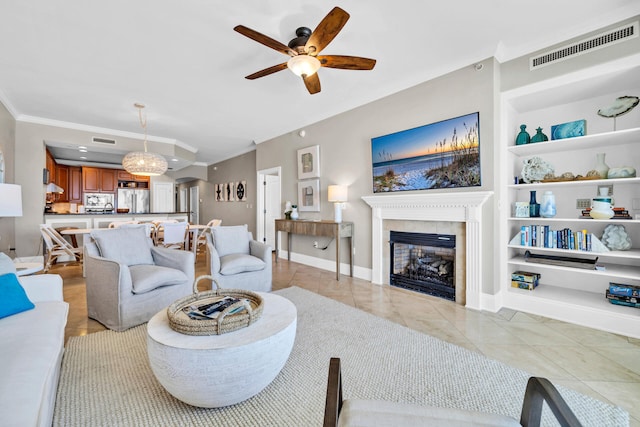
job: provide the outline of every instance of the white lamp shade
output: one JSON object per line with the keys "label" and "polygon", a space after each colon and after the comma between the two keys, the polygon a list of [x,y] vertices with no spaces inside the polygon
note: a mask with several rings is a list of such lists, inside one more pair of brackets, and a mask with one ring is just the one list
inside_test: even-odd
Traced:
{"label": "white lamp shade", "polygon": [[6,184],[0,184],[0,217],[18,217],[23,215],[22,211],[22,207],[21,186],[14,184]]}
{"label": "white lamp shade", "polygon": [[290,58],[287,64],[288,68],[295,74],[299,76],[305,75],[310,76],[317,72],[317,71],[321,66],[320,61],[316,58],[312,56],[306,55],[298,55]]}
{"label": "white lamp shade", "polygon": [[347,186],[337,185],[328,185],[328,202],[346,202],[348,199],[348,190]]}
{"label": "white lamp shade", "polygon": [[130,152],[124,157],[122,163],[125,170],[133,175],[150,176],[158,176],[164,174],[168,168],[168,164],[164,158],[164,157],[158,154],[144,151],[145,152]]}

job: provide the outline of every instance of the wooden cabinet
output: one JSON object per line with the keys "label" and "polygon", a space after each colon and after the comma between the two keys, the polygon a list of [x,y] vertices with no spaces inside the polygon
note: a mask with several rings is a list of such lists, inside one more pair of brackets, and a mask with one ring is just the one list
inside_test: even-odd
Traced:
{"label": "wooden cabinet", "polygon": [[48,178],[47,182],[44,182],[44,184],[48,184],[55,181],[55,173],[56,163],[53,157],[50,152],[46,149],[46,162],[45,166],[48,172]]}
{"label": "wooden cabinet", "polygon": [[68,201],[71,203],[83,203],[82,198],[82,169],[79,167],[72,167],[74,166],[68,168],[69,172],[68,185],[68,189],[65,189],[68,195]]}
{"label": "wooden cabinet", "polygon": [[131,187],[140,188],[149,188],[150,176],[145,176],[133,175],[123,170],[118,170],[117,177],[118,187],[123,188]]}
{"label": "wooden cabinet", "polygon": [[115,193],[117,186],[117,170],[113,169],[107,169],[88,167],[83,167],[82,172],[83,192],[94,192]]}
{"label": "wooden cabinet", "polygon": [[57,186],[61,187],[64,191],[63,193],[55,194],[54,197],[55,202],[69,202],[69,170],[68,166],[64,165],[55,165],[55,177],[53,181]]}

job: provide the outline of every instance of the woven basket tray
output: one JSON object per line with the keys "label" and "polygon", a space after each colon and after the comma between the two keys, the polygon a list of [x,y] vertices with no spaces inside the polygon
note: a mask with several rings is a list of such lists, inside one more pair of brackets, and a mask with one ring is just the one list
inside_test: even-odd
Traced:
{"label": "woven basket tray", "polygon": [[[194,282],[194,294],[180,299],[176,301],[168,307],[167,311],[170,327],[177,332],[189,335],[217,335],[238,330],[254,323],[260,318],[263,310],[263,299],[259,294],[250,291],[237,289],[223,289],[211,275],[204,275],[198,277]],[[203,305],[218,299],[223,296],[228,296],[237,298],[241,300],[222,311],[216,319],[191,319],[182,309],[191,305]],[[203,279],[211,279],[216,288],[209,291],[198,292],[197,283]],[[234,314],[227,314],[243,305],[246,309]]]}

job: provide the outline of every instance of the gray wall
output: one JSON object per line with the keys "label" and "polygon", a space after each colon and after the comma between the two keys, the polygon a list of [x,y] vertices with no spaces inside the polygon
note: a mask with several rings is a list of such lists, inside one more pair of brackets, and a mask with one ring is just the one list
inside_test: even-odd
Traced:
{"label": "gray wall", "polygon": [[[15,170],[14,165],[15,133],[16,121],[6,108],[0,102],[0,150],[3,154],[5,163],[5,183],[16,183],[14,179],[14,174]],[[13,255],[8,252],[9,247],[15,247],[15,218],[0,218],[0,251]],[[4,202],[0,200],[0,203]]]}
{"label": "gray wall", "polygon": [[[257,220],[256,213],[256,151],[252,151],[237,157],[209,166],[208,171],[208,182],[206,186],[207,197],[203,198],[203,191],[201,187],[200,193],[203,201],[200,214],[202,221],[206,223],[211,219],[222,219],[222,226],[247,224],[250,230],[256,238],[256,224]],[[240,181],[246,181],[247,202],[219,202],[215,200],[214,185],[219,184]]]}
{"label": "gray wall", "polygon": [[[496,186],[494,171],[495,112],[494,95],[496,91],[495,62],[491,59],[486,59],[482,70],[478,71],[471,65],[446,75],[317,123],[305,127],[306,137],[298,136],[298,130],[257,145],[256,168],[260,170],[278,166],[282,166],[282,200],[297,201],[297,174],[296,157],[298,149],[316,145],[320,145],[320,190],[321,212],[301,213],[301,218],[314,219],[333,219],[333,205],[327,201],[327,186],[333,184],[348,184],[349,200],[342,220],[355,222],[355,265],[371,269],[371,209],[360,197],[372,194],[371,138],[475,112],[480,112],[480,131],[482,186],[447,190],[428,190],[432,193],[456,191],[491,191]],[[313,241],[318,239],[311,236],[294,236],[294,252],[331,260],[335,253],[334,243],[325,251],[313,248]],[[491,262],[484,266],[490,288],[486,292],[493,293],[491,282],[493,266]],[[483,227],[483,231],[490,237],[493,233],[492,216]],[[493,239],[486,239],[486,251],[493,251]],[[348,254],[344,254],[343,262],[347,262]]]}

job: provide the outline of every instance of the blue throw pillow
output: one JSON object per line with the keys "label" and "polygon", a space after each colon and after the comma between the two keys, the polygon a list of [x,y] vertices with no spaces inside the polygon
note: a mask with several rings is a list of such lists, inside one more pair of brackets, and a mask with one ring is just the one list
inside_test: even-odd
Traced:
{"label": "blue throw pillow", "polygon": [[36,306],[30,301],[18,280],[16,275],[12,273],[8,273],[0,276],[0,318],[6,317],[32,309]]}

